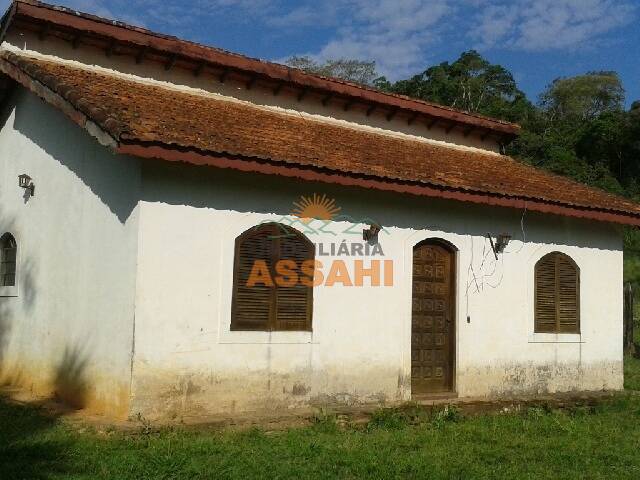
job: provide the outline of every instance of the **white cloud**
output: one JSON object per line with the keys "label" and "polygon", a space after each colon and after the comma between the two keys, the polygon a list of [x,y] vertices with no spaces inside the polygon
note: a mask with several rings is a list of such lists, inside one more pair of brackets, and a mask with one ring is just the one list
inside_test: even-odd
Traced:
{"label": "white cloud", "polygon": [[532,51],[555,50],[565,50],[594,44],[604,35],[633,21],[637,8],[627,1],[605,0],[539,0],[532,2],[526,0],[481,2],[476,1],[480,10],[476,15],[470,36],[479,42],[481,48],[489,48],[504,46],[513,49]]}
{"label": "white cloud", "polygon": [[442,31],[444,25],[443,18],[453,11],[446,0],[327,0],[323,2],[300,5],[286,13],[272,17],[268,21],[271,25],[290,28],[299,28],[318,25],[332,27],[335,33],[315,52],[295,52],[318,59],[353,58],[376,61],[378,71],[394,79],[414,73],[425,64],[425,50],[436,41],[436,32]]}
{"label": "white cloud", "polygon": [[302,28],[321,25],[333,27],[335,33],[316,51],[295,53],[309,55],[318,59],[349,57],[376,61],[379,71],[393,79],[419,72],[430,59],[429,52],[446,42],[470,40],[480,49],[505,48],[524,51],[567,50],[594,46],[608,34],[633,21],[638,9],[627,0],[429,0],[325,0],[299,4],[291,10],[274,9],[266,17],[267,23],[277,27]]}
{"label": "white cloud", "polygon": [[266,19],[267,24],[274,27],[292,27],[299,28],[303,26],[322,25],[330,25],[335,23],[335,18],[331,9],[321,9],[308,5],[302,5],[288,12],[281,14],[277,14]]}

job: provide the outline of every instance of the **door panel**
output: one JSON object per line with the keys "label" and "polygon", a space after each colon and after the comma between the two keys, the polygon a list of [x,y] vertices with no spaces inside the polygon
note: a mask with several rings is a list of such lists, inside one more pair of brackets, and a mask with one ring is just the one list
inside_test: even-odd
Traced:
{"label": "door panel", "polygon": [[455,321],[454,317],[455,297],[454,264],[455,258],[454,253],[442,246],[434,243],[425,243],[414,247],[413,268],[412,330],[411,360],[412,394],[425,394],[452,391],[454,374],[454,335]]}

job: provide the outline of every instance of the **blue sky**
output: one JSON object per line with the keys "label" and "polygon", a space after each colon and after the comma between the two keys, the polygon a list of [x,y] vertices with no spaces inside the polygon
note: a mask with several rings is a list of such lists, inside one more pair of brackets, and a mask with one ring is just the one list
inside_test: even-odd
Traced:
{"label": "blue sky", "polygon": [[[376,61],[379,71],[392,79],[405,78],[443,60],[453,61],[464,50],[475,48],[492,62],[501,64],[512,71],[520,87],[534,100],[549,82],[560,76],[570,76],[593,70],[615,70],[620,74],[627,92],[627,105],[640,98],[640,0],[297,0],[58,0],[58,4],[140,25],[158,31],[259,58],[280,61],[292,55],[307,55],[321,59],[345,57]],[[0,0],[0,7],[7,8],[9,0]]]}

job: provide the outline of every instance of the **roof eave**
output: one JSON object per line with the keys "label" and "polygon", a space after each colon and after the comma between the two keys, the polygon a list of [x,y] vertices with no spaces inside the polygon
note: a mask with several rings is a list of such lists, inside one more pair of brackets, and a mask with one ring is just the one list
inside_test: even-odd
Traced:
{"label": "roof eave", "polygon": [[60,95],[33,78],[27,73],[11,63],[4,60],[0,60],[0,72],[27,89],[49,104],[61,111],[72,121],[85,130],[101,144],[114,150],[118,147],[118,141],[113,136],[103,129],[95,122]]}
{"label": "roof eave", "polygon": [[588,208],[528,198],[442,187],[416,182],[409,182],[365,175],[349,174],[343,172],[291,164],[270,160],[237,156],[213,152],[204,152],[164,145],[121,141],[116,149],[117,153],[143,158],[186,163],[197,165],[231,169],[246,172],[273,175],[351,187],[358,187],[407,194],[509,208],[624,225],[640,226],[640,216],[617,211]]}

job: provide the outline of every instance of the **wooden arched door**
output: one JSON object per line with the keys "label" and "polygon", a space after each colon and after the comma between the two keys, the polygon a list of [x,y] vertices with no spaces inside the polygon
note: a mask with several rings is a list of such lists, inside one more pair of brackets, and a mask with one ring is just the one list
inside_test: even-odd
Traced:
{"label": "wooden arched door", "polygon": [[415,245],[413,255],[413,284],[411,350],[411,375],[412,395],[427,395],[435,393],[452,392],[454,388],[455,328],[456,285],[455,280],[455,249],[442,240],[428,240]]}

